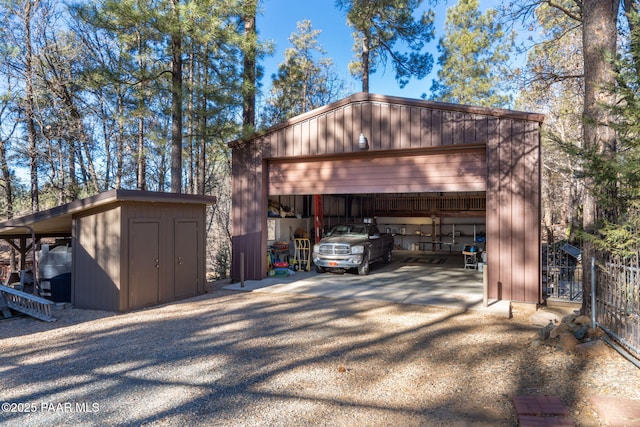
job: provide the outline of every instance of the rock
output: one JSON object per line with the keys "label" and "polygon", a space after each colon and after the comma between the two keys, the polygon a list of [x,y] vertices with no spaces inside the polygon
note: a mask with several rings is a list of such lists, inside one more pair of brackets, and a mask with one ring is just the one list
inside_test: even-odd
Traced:
{"label": "rock", "polygon": [[557,314],[545,311],[540,310],[535,313],[529,317],[530,323],[534,325],[543,327],[549,324],[549,323],[556,324],[560,321]]}
{"label": "rock", "polygon": [[582,340],[587,334],[590,328],[587,324],[583,324],[577,328],[574,333],[574,335],[578,340]]}
{"label": "rock", "polygon": [[575,337],[573,333],[569,332],[563,332],[559,334],[559,339],[561,348],[568,352],[574,351],[576,347],[579,343],[578,339]]}
{"label": "rock", "polygon": [[597,340],[590,341],[576,345],[575,348],[576,353],[586,357],[607,357],[609,354],[609,349],[607,345],[601,340],[597,339]]}
{"label": "rock", "polygon": [[539,330],[539,336],[542,341],[543,340],[550,338],[550,333],[555,327],[556,326],[551,323],[549,323]]}
{"label": "rock", "polygon": [[591,323],[591,319],[589,316],[583,315],[579,315],[581,316],[576,317],[574,321],[573,322],[578,325],[590,325]]}
{"label": "rock", "polygon": [[562,332],[569,331],[569,330],[568,326],[564,323],[561,324],[555,327],[550,331],[549,338],[557,338]]}
{"label": "rock", "polygon": [[588,332],[587,333],[587,338],[591,339],[599,337],[603,335],[603,331],[601,329],[597,328],[589,328]]}

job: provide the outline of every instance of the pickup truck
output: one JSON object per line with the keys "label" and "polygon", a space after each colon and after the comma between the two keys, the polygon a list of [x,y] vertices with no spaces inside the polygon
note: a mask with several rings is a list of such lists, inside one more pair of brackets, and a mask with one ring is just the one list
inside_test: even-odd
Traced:
{"label": "pickup truck", "polygon": [[355,268],[360,276],[369,274],[369,265],[377,260],[381,260],[387,264],[391,262],[394,239],[392,234],[380,233],[376,225],[364,223],[338,224],[319,242],[314,245],[312,258],[317,272],[322,273],[328,270],[344,271]]}

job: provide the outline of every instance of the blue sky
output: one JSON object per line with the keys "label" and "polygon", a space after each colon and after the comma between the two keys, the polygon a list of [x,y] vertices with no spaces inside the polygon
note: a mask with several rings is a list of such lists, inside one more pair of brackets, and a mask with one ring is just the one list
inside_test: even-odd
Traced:
{"label": "blue sky", "polygon": [[[265,91],[270,85],[271,75],[277,71],[278,64],[283,61],[284,50],[289,46],[288,37],[296,31],[296,23],[306,18],[311,21],[313,29],[321,30],[318,40],[326,52],[326,56],[333,59],[337,71],[348,83],[350,92],[359,92],[362,84],[350,76],[347,67],[353,56],[352,48],[353,42],[351,29],[347,27],[345,13],[335,8],[335,0],[261,0],[261,14],[257,18],[257,27],[261,38],[275,43],[276,52],[273,56],[266,58],[262,65],[265,67],[265,75],[262,81]],[[430,75],[421,80],[412,79],[402,90],[397,84],[392,67],[388,65],[386,70],[380,69],[370,77],[370,93],[398,96],[410,98],[419,98],[423,93],[428,92],[437,71],[437,64],[434,64],[434,69]],[[435,9],[435,18],[436,38],[426,47],[434,57],[434,62],[438,60],[437,42],[442,32],[447,8],[456,4],[456,0],[438,1],[438,5]],[[480,9],[492,7],[499,2],[494,0],[480,0]],[[420,16],[421,11],[417,11],[415,15]]]}

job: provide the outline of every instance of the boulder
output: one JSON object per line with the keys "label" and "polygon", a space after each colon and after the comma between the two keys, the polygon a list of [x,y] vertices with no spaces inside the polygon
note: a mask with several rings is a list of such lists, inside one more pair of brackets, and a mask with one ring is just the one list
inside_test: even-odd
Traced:
{"label": "boulder", "polygon": [[573,324],[574,323],[578,325],[590,325],[591,323],[591,318],[588,316],[584,315],[580,315],[573,320]]}
{"label": "boulder", "polygon": [[587,335],[588,332],[590,328],[588,324],[581,324],[574,332],[574,336],[580,341],[584,339]]}
{"label": "boulder", "polygon": [[579,343],[579,341],[572,332],[562,332],[559,336],[559,341],[562,349],[568,352],[573,352]]}
{"label": "boulder", "polygon": [[610,352],[609,348],[600,338],[595,340],[582,343],[575,346],[575,352],[583,356],[595,358],[596,357],[608,357]]}
{"label": "boulder", "polygon": [[539,336],[541,340],[546,340],[550,338],[550,333],[556,328],[554,324],[550,323],[549,323],[539,330]]}

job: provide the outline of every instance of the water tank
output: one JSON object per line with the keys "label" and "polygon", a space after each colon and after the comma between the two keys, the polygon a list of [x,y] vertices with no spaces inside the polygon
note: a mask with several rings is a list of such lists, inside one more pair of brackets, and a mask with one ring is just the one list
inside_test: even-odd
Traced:
{"label": "water tank", "polygon": [[42,245],[41,249],[38,253],[38,279],[40,284],[42,296],[55,302],[70,302],[71,298],[72,247],[65,245],[56,246]]}

